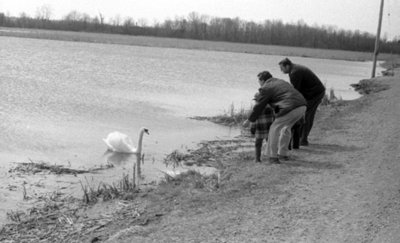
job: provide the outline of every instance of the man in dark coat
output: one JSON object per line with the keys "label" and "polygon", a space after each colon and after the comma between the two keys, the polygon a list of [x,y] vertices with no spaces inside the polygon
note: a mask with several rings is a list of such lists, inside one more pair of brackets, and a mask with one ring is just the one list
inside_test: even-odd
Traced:
{"label": "man in dark coat", "polygon": [[315,73],[308,68],[307,67],[292,63],[288,58],[284,58],[279,64],[281,71],[286,74],[289,74],[290,81],[294,87],[303,95],[307,102],[307,108],[305,116],[305,122],[301,128],[301,132],[300,145],[306,146],[309,144],[308,139],[309,134],[313,125],[315,114],[318,106],[321,102],[325,94],[325,87]]}

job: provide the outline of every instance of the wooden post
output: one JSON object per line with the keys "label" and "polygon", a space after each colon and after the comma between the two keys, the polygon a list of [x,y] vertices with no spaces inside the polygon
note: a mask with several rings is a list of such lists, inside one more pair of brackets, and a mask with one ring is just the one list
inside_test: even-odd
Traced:
{"label": "wooden post", "polygon": [[136,188],[136,165],[134,162],[133,166],[133,170],[132,174],[133,178],[132,177],[133,190],[137,189]]}
{"label": "wooden post", "polygon": [[375,76],[376,66],[377,58],[379,51],[380,34],[381,30],[382,17],[383,13],[384,0],[381,0],[380,8],[379,19],[378,25],[377,34],[375,42],[375,48],[374,53],[373,66],[371,78],[374,78]]}

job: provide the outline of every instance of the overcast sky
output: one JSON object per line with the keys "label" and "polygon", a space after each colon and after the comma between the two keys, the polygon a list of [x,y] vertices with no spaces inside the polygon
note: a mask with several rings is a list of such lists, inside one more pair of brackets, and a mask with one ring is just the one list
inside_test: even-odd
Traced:
{"label": "overcast sky", "polygon": [[[131,17],[136,20],[146,19],[150,25],[156,20],[161,22],[167,19],[173,19],[177,17],[186,17],[191,12],[195,12],[213,17],[238,17],[245,20],[252,20],[258,22],[265,20],[281,20],[286,23],[296,22],[301,20],[310,25],[316,24],[320,26],[325,25],[335,26],[341,29],[366,31],[375,35],[377,30],[379,10],[381,0],[0,0],[0,11],[13,16],[18,16],[23,12],[32,17],[36,15],[37,9],[42,6],[50,6],[52,19],[60,19],[73,10],[88,14],[93,17],[100,13],[108,19],[113,18],[119,15],[122,20],[126,17]],[[396,36],[400,36],[400,0],[385,0],[381,37],[385,36],[390,39]]]}

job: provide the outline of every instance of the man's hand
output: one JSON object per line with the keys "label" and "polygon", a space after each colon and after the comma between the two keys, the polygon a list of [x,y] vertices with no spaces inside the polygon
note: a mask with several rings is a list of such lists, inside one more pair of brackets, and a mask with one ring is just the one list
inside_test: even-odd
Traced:
{"label": "man's hand", "polygon": [[250,122],[249,120],[245,120],[242,125],[244,127],[248,127],[248,126]]}

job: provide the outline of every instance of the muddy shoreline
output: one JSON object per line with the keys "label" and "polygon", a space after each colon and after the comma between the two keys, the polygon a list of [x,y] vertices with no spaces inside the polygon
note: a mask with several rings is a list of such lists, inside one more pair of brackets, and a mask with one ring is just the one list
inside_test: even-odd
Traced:
{"label": "muddy shoreline", "polygon": [[[9,214],[14,223],[5,225],[0,231],[0,241],[17,242],[31,242],[41,240],[52,242],[117,242],[131,242],[135,240],[150,242],[174,242],[173,239],[186,240],[203,239],[207,242],[214,242],[211,235],[199,235],[195,232],[185,233],[178,229],[178,225],[186,227],[211,223],[210,218],[215,220],[213,228],[218,239],[240,239],[251,236],[241,230],[245,224],[258,220],[266,208],[276,207],[284,209],[299,189],[297,184],[293,190],[294,182],[321,173],[332,173],[340,177],[345,170],[346,164],[339,162],[310,161],[303,158],[303,154],[308,154],[311,160],[316,152],[315,156],[328,155],[336,151],[347,151],[358,150],[356,145],[345,146],[326,143],[332,132],[343,131],[347,125],[338,117],[366,109],[375,99],[375,90],[355,101],[344,101],[321,107],[318,114],[314,137],[317,143],[309,148],[305,148],[295,153],[295,160],[280,166],[263,164],[259,165],[254,164],[253,147],[253,138],[242,136],[230,141],[209,141],[201,145],[198,150],[188,151],[177,156],[178,162],[206,166],[212,166],[218,169],[218,173],[210,176],[205,176],[192,172],[173,177],[167,176],[164,182],[157,186],[144,187],[107,200],[103,198],[94,204],[85,204],[84,200],[66,196],[61,193],[56,193],[46,197],[39,196],[35,206],[23,214],[18,212]],[[269,237],[260,231],[252,232],[255,241],[268,238],[275,242],[285,238],[287,233],[294,230],[292,223],[287,222],[285,227],[278,230],[268,227]],[[285,213],[282,218],[273,216],[278,226],[285,223],[285,217],[292,220],[297,214],[289,210],[289,214]],[[260,210],[257,216],[248,214],[254,210],[249,208],[259,197],[266,205],[253,205]],[[224,217],[236,220],[240,219],[240,227],[224,221]],[[236,234],[236,237],[226,235],[220,226],[229,227],[228,234]],[[379,79],[373,79],[372,83],[380,88]],[[301,190],[307,190],[308,185],[304,183]],[[245,210],[237,211],[240,204]],[[213,217],[210,213],[219,215],[218,219]],[[194,216],[197,220],[187,221]],[[176,222],[176,226],[167,222]],[[379,93],[386,90],[379,88]],[[267,210],[265,215],[272,214]],[[161,240],[161,234],[166,237]],[[160,231],[160,227],[166,228]]]}

